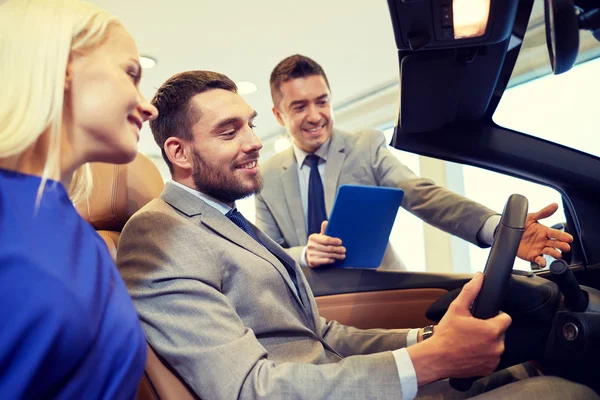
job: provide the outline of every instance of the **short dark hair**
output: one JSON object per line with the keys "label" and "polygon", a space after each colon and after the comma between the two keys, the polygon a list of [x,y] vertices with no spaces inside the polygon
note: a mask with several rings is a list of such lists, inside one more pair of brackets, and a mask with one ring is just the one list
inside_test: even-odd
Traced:
{"label": "short dark hair", "polygon": [[201,111],[190,102],[191,98],[198,94],[214,89],[222,89],[237,93],[237,85],[225,75],[210,71],[196,70],[179,73],[171,77],[158,89],[151,102],[158,110],[159,114],[157,118],[150,122],[150,127],[156,143],[161,149],[163,158],[173,174],[173,166],[166,155],[164,148],[165,141],[170,137],[176,137],[188,141],[193,139],[191,128],[201,117]]}
{"label": "short dark hair", "polygon": [[270,77],[270,86],[272,99],[275,106],[278,106],[282,98],[281,85],[283,83],[293,79],[302,78],[315,75],[323,77],[329,89],[330,89],[327,77],[322,67],[316,62],[310,58],[299,54],[295,54],[286,58],[277,64],[277,65],[273,70]]}

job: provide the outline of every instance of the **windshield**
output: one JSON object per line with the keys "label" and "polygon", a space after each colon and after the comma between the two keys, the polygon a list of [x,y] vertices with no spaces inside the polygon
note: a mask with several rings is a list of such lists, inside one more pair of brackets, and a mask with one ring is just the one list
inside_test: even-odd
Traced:
{"label": "windshield", "polygon": [[599,106],[600,82],[600,43],[587,31],[581,31],[580,40],[580,49],[577,64],[572,70],[560,75],[551,75],[550,63],[546,46],[543,19],[543,2],[536,2],[529,24],[529,28],[509,84],[493,117],[494,122],[504,127],[544,139],[600,157],[600,114],[597,110]]}

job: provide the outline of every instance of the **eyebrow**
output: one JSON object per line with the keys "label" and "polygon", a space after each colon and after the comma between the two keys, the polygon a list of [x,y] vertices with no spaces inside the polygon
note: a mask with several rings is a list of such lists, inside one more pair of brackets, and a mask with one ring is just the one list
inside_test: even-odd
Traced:
{"label": "eyebrow", "polygon": [[[289,105],[290,109],[291,108],[297,105],[303,104],[307,102],[308,101],[304,99],[302,100],[298,100],[292,101]],[[316,98],[315,101],[319,101],[324,99],[328,97],[329,95],[326,93],[325,93]]]}
{"label": "eyebrow", "polygon": [[[237,117],[231,117],[220,121],[211,129],[211,132],[215,133],[224,127],[238,122],[243,121],[243,118]],[[255,119],[258,114],[255,110],[251,116],[250,116],[249,120],[251,120]]]}

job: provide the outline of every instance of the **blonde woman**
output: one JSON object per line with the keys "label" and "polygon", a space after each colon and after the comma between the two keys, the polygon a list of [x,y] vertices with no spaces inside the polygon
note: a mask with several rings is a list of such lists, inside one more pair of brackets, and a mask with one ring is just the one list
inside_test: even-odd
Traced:
{"label": "blonde woman", "polygon": [[135,42],[116,18],[92,5],[74,0],[9,0],[0,4],[0,322],[0,398],[130,399],[134,397],[145,363],[145,339],[126,289],[102,240],[74,209],[72,202],[86,197],[90,184],[85,164],[92,161],[126,163],[134,159],[142,123],[157,116],[157,110],[141,96],[138,88],[141,72]]}

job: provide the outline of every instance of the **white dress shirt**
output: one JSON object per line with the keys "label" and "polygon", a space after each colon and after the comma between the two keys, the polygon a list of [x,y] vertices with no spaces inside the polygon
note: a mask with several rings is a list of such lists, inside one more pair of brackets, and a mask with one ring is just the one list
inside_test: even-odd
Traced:
{"label": "white dress shirt", "polygon": [[232,207],[223,202],[196,190],[175,181],[171,181],[171,183],[183,189],[206,202],[208,204],[216,209],[224,215],[228,213],[232,208]]}

